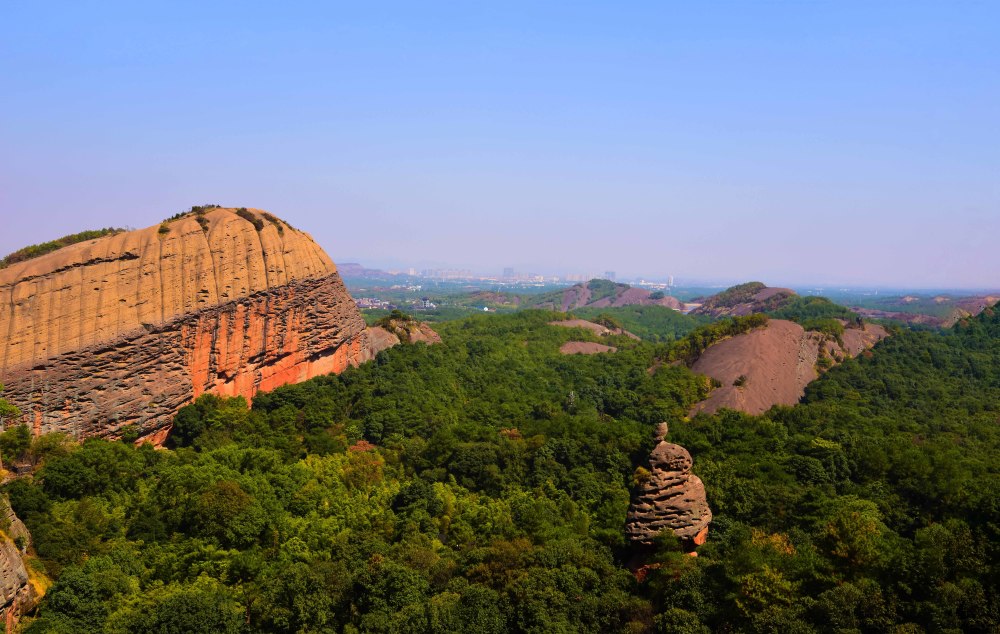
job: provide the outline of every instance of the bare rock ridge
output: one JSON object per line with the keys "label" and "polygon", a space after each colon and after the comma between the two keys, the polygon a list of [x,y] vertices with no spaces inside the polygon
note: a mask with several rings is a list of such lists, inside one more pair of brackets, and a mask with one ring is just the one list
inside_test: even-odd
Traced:
{"label": "bare rock ridge", "polygon": [[634,305],[658,305],[681,311],[683,304],[674,297],[631,286],[627,284],[595,279],[589,282],[577,284],[569,288],[540,296],[531,303],[532,308],[545,308],[562,312],[567,312],[577,308],[592,307],[596,308],[619,307]]}
{"label": "bare rock ridge", "polygon": [[839,340],[817,332],[805,331],[801,325],[787,320],[770,319],[765,327],[718,342],[709,347],[691,367],[694,372],[706,375],[722,384],[713,390],[707,399],[695,405],[691,413],[713,413],[722,408],[736,409],[751,414],[760,414],[777,404],[794,405],[802,398],[807,385],[817,378],[823,365],[833,365],[848,357],[856,356],[889,334],[881,325],[864,324],[862,328],[846,327]]}
{"label": "bare rock ridge", "polygon": [[549,322],[552,325],[567,328],[583,328],[590,331],[599,336],[625,335],[632,339],[639,340],[640,338],[634,334],[621,328],[610,328],[601,324],[581,319],[568,319]]}
{"label": "bare rock ridge", "polygon": [[617,348],[612,346],[591,342],[571,341],[563,344],[559,349],[560,353],[565,355],[582,354],[586,355],[617,352]]}
{"label": "bare rock ridge", "polygon": [[726,317],[745,316],[755,313],[767,312],[778,308],[797,294],[793,290],[786,288],[768,287],[760,282],[749,282],[731,287],[722,292],[702,300],[694,300],[698,306],[691,311],[692,314],[707,315],[713,317]]}
{"label": "bare rock ridge", "polygon": [[365,324],[330,258],[307,234],[260,210],[212,208],[151,227],[80,243],[0,271],[0,381],[6,385],[5,397],[21,408],[36,432],[62,430],[78,436],[116,436],[123,425],[136,425],[141,435],[163,440],[175,410],[205,392],[250,398],[258,391],[344,369],[373,357],[374,351]]}
{"label": "bare rock ridge", "polygon": [[661,423],[657,431],[658,443],[650,455],[650,476],[640,486],[628,511],[625,528],[626,538],[633,543],[652,544],[658,534],[665,530],[671,530],[690,550],[706,541],[712,514],[707,502],[704,485],[698,476],[691,473],[692,460],[688,451],[679,445],[669,443],[664,440],[667,432],[667,423]]}

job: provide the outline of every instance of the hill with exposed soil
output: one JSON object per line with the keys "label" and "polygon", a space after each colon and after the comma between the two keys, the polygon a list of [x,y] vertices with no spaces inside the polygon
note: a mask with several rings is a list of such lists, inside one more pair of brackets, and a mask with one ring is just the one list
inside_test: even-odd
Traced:
{"label": "hill with exposed soil", "polygon": [[577,284],[571,287],[532,298],[525,298],[530,308],[539,308],[566,312],[580,308],[592,308],[619,307],[637,305],[658,305],[681,311],[683,304],[675,298],[662,293],[601,279],[593,279],[586,283]]}
{"label": "hill with exposed soil", "polygon": [[756,313],[764,313],[776,310],[783,306],[797,294],[792,290],[787,288],[771,288],[760,282],[750,282],[731,287],[713,296],[692,301],[701,305],[690,312],[696,315],[704,315],[712,317],[744,316]]}
{"label": "hill with exposed soil", "polygon": [[792,405],[800,400],[807,385],[818,377],[823,370],[849,357],[856,356],[888,335],[883,327],[871,324],[845,329],[840,337],[804,329],[801,325],[788,320],[770,319],[764,327],[715,343],[702,353],[692,366],[693,371],[711,377],[718,385],[707,398],[692,409],[692,414],[700,412],[712,413],[724,407],[758,415],[777,404]]}

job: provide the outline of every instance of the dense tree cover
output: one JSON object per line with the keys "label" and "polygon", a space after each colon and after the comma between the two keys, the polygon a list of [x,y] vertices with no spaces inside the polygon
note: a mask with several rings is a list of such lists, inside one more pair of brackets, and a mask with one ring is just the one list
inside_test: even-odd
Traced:
{"label": "dense tree cover", "polygon": [[[411,307],[407,310],[412,310],[414,317],[420,321],[434,323],[457,320],[484,313],[482,306],[478,307],[457,305],[448,305],[444,306],[439,305],[434,309],[418,309],[418,307]],[[368,325],[377,325],[378,321],[390,315],[392,311],[387,309],[365,309],[361,311]],[[513,307],[496,309],[490,308],[489,312],[498,312],[508,314],[516,311]]]}
{"label": "dense tree cover", "polygon": [[824,320],[839,319],[851,322],[856,322],[859,316],[848,308],[835,303],[824,297],[814,296],[793,296],[786,300],[781,307],[768,313],[772,318],[789,320],[801,323],[816,320]]}
{"label": "dense tree cover", "polygon": [[[690,403],[704,395],[705,384],[682,366],[650,366],[674,353],[664,346],[615,337],[616,355],[560,356],[560,343],[594,336],[586,331],[546,326],[557,315],[536,312],[474,318],[440,325],[444,344],[399,346],[359,369],[258,395],[251,411],[242,400],[204,396],[177,416],[171,452],[90,439],[66,455],[48,457],[34,479],[18,479],[6,486],[12,504],[33,531],[39,555],[57,580],[27,632],[923,632],[995,632],[1000,618],[1000,319],[992,311],[945,334],[902,332],[861,357],[833,368],[809,388],[804,404],[754,417],[731,412],[685,420]],[[621,542],[632,475],[651,447],[650,430],[659,420],[671,421],[671,440],[690,448],[716,514],[710,538],[695,558],[684,555],[670,538],[642,551]]]}
{"label": "dense tree cover", "polygon": [[250,411],[243,400],[204,396],[177,414],[170,452],[90,439],[67,456],[48,458],[33,480],[19,479],[6,487],[13,505],[33,531],[39,555],[57,580],[28,632],[398,632],[566,632],[643,630],[652,624],[651,602],[636,592],[636,579],[621,564],[622,528],[633,470],[651,448],[650,429],[659,420],[680,418],[706,391],[706,383],[682,367],[650,372],[658,347],[624,337],[612,338],[620,353],[598,357],[560,355],[557,348],[567,340],[597,340],[590,331],[546,325],[560,314],[531,312],[507,316],[484,316],[442,326],[443,344],[399,346],[360,368],[259,395]]}
{"label": "dense tree cover", "polygon": [[621,284],[605,279],[590,279],[586,285],[591,294],[589,302],[595,302],[605,298],[614,298],[619,290],[625,290],[630,287],[626,284]]}
{"label": "dense tree cover", "polygon": [[688,334],[701,325],[708,324],[712,320],[706,316],[687,315],[666,307],[654,305],[646,306],[633,305],[617,308],[577,308],[572,311],[572,316],[593,321],[602,315],[608,315],[617,321],[621,327],[646,340],[656,342],[671,342]]}
{"label": "dense tree cover", "polygon": [[[711,628],[734,627],[756,631],[888,631],[969,632],[996,632],[1000,619],[1000,318],[991,311],[945,335],[904,331],[883,342],[875,351],[836,367],[809,387],[802,406],[776,408],[760,418],[728,412],[675,427],[674,439],[691,449],[716,514],[713,536],[697,562],[664,584],[663,607],[686,609]],[[706,598],[730,597],[718,604]]]}
{"label": "dense tree cover", "polygon": [[94,230],[89,230],[65,236],[58,239],[38,244],[26,246],[0,259],[0,270],[13,264],[29,260],[57,250],[70,245],[91,240],[125,231],[125,229],[111,227]]}

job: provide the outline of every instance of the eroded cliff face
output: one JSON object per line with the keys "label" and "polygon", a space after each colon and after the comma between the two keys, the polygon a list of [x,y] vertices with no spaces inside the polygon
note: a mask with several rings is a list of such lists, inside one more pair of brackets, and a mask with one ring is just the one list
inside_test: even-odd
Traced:
{"label": "eroded cliff face", "polygon": [[25,549],[30,542],[30,535],[22,522],[14,513],[6,499],[0,501],[3,508],[0,512],[0,521],[7,529],[0,534],[0,618],[4,622],[4,632],[13,633],[18,621],[23,614],[33,609],[41,597],[41,593],[30,580],[21,551],[15,541],[19,539]]}
{"label": "eroded cliff face", "polygon": [[205,392],[250,398],[258,391],[344,369],[370,359],[374,353],[363,320],[329,257],[310,237],[264,212],[215,208],[201,215],[192,214],[166,224],[82,243],[0,271],[0,333],[7,335],[0,355],[0,382],[5,383],[5,397],[20,407],[36,432],[60,430],[76,436],[116,436],[124,425],[136,425],[141,435],[161,442],[177,409]]}

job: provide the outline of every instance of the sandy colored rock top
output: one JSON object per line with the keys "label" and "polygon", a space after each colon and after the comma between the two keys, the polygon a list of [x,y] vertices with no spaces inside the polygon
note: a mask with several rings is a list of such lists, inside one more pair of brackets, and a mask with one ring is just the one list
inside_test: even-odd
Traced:
{"label": "sandy colored rock top", "polygon": [[117,337],[147,325],[161,324],[183,314],[250,295],[299,279],[321,277],[336,272],[334,263],[310,236],[257,209],[247,210],[263,224],[260,230],[233,209],[213,208],[200,218],[193,213],[164,224],[109,236],[68,246],[46,255],[0,270],[0,378],[5,370]]}

